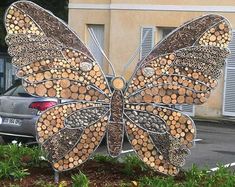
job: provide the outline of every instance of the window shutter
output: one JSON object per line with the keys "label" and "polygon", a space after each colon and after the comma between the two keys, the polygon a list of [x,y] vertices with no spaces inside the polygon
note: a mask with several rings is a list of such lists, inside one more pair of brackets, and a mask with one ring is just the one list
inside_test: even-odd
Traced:
{"label": "window shutter", "polygon": [[[142,44],[140,52],[140,59],[143,59],[146,55],[150,53],[150,52],[154,46],[154,34],[155,28],[153,27],[142,27],[141,30],[141,39],[140,43]],[[145,34],[148,33],[147,35]],[[144,42],[143,40],[144,38]]]}
{"label": "window shutter", "polygon": [[195,114],[194,109],[194,105],[188,105],[184,104],[186,105],[177,105],[175,106],[177,110],[178,109],[182,111],[182,112],[190,116],[194,116]]}
{"label": "window shutter", "polygon": [[223,109],[223,115],[234,116],[235,116],[235,31],[233,31],[233,36],[232,41],[229,45],[229,48],[231,53],[227,60],[227,62],[225,70],[225,77],[224,90]]}
{"label": "window shutter", "polygon": [[182,106],[182,111],[190,116],[194,116],[194,105],[182,105],[181,108]]}

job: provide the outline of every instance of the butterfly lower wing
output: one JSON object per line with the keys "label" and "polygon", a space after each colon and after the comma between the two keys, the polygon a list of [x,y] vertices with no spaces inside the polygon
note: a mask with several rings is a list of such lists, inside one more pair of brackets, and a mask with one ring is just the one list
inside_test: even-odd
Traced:
{"label": "butterfly lower wing", "polygon": [[[6,42],[9,47],[9,54],[13,57],[12,62],[18,70],[17,75],[23,79],[23,85],[28,93],[35,96],[46,97],[56,97],[64,99],[70,99],[92,101],[107,101],[110,90],[106,79],[99,65],[94,59],[87,48],[68,26],[67,26],[59,19],[49,12],[31,2],[21,1],[12,4],[8,9],[5,18],[5,24],[7,32]],[[16,19],[19,21],[14,21]]]}
{"label": "butterfly lower wing", "polygon": [[70,129],[70,128],[65,127],[58,132],[56,133],[52,136],[45,142],[41,145],[41,146],[43,150],[46,154],[47,158],[50,162],[54,162],[64,157],[65,153],[68,153],[79,141],[84,130],[83,128]]}
{"label": "butterfly lower wing", "polygon": [[74,147],[70,152],[66,153],[64,157],[55,162],[53,162],[53,168],[58,171],[64,171],[72,169],[83,163],[88,159],[90,158],[90,157],[97,148],[101,142],[105,134],[107,123],[108,125],[108,115],[104,116],[98,121],[94,124],[89,126],[89,127],[84,128],[83,134],[82,134],[80,139],[76,146],[74,146]]}
{"label": "butterfly lower wing", "polygon": [[151,138],[147,132],[144,132],[144,130],[136,125],[130,121],[126,120],[126,130],[128,138],[134,150],[141,160],[148,165],[148,166],[157,171],[166,174],[175,175],[179,172],[178,171],[177,167],[171,164],[165,159],[161,153],[159,153],[152,141]]}
{"label": "butterfly lower wing", "polygon": [[[231,37],[231,27],[227,20],[221,16],[211,15],[207,15],[187,23],[174,31],[157,45],[147,57],[141,61],[139,66],[133,75],[125,94],[126,98],[128,98],[126,102],[135,103],[159,103],[168,105],[181,104],[202,104],[209,98],[211,91],[215,88],[225,62],[225,60],[229,53],[227,47]],[[191,33],[187,33],[190,28],[193,32]],[[177,39],[177,46],[175,40],[175,39]]]}
{"label": "butterfly lower wing", "polygon": [[131,144],[136,152],[143,161],[152,168],[162,173],[173,175],[176,175],[179,170],[178,169],[185,163],[185,158],[189,153],[188,149],[192,147],[194,139],[196,135],[196,130],[193,122],[191,118],[177,110],[172,109],[167,107],[149,104],[127,104],[124,110],[125,113],[127,134]]}
{"label": "butterfly lower wing", "polygon": [[[84,156],[89,157],[91,153],[95,150],[99,143],[102,139],[106,129],[106,123],[108,118],[109,112],[107,107],[101,104],[95,103],[89,103],[74,102],[66,104],[60,105],[55,107],[51,108],[42,114],[37,123],[37,138],[46,154],[49,161],[54,163],[62,159],[79,145],[84,145],[79,148],[90,149],[88,155],[88,151],[85,155],[85,151],[81,149],[80,151],[84,152]],[[88,140],[90,144],[88,145]]]}

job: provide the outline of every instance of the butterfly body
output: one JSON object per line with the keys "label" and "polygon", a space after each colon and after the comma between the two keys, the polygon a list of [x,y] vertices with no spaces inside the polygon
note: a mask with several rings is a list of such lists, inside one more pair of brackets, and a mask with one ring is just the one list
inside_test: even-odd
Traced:
{"label": "butterfly body", "polygon": [[213,14],[200,17],[184,24],[170,34],[155,46],[149,54],[139,62],[130,80],[126,83],[123,77],[114,76],[110,86],[101,68],[89,50],[79,38],[66,24],[49,12],[29,1],[17,1],[10,6],[6,13],[5,22],[7,33],[6,41],[9,46],[9,54],[13,57],[12,62],[18,70],[17,74],[23,81],[23,86],[28,93],[34,96],[74,100],[72,102],[62,103],[43,112],[36,123],[37,139],[46,153],[48,159],[56,171],[65,171],[76,167],[85,162],[95,152],[105,135],[107,140],[108,153],[114,158],[121,153],[125,133],[133,149],[140,159],[153,169],[164,174],[175,175],[179,172],[179,168],[183,166],[196,137],[196,130],[193,120],[187,115],[172,107],[172,105],[193,104],[197,105],[202,104],[210,97],[210,93],[216,86],[228,53],[227,47],[231,39],[231,27],[228,21],[222,16]]}
{"label": "butterfly body", "polygon": [[117,90],[115,89],[112,95],[111,99],[110,108],[110,112],[109,123],[107,129],[107,141],[108,151],[111,156],[115,157],[119,155],[121,153],[123,140],[124,130],[123,110],[124,106],[123,94],[121,90]]}

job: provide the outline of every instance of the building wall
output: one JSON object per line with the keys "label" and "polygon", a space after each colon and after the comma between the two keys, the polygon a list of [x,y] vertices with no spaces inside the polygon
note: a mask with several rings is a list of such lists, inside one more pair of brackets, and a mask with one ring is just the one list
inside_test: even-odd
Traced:
{"label": "building wall", "polygon": [[[86,24],[105,24],[105,49],[106,53],[113,64],[118,74],[121,74],[124,65],[132,55],[136,49],[140,44],[140,37],[141,27],[145,26],[164,27],[177,27],[189,20],[198,16],[209,13],[201,11],[199,6],[202,5],[202,10],[206,8],[210,11],[209,5],[214,10],[218,10],[218,13],[228,18],[232,25],[235,25],[235,0],[224,0],[226,1],[216,0],[199,1],[191,0],[122,0],[102,0],[98,1],[92,0],[70,0],[69,19],[69,25],[79,34],[82,39],[86,41],[87,33]],[[222,76],[219,82],[218,86],[211,96],[207,103],[200,106],[196,106],[195,110],[195,114],[199,116],[218,116],[222,115],[223,96],[224,88],[224,80]],[[135,62],[127,70],[125,77],[127,79],[132,75],[138,56]],[[171,9],[185,7],[186,10],[175,11]],[[108,5],[117,5],[122,8],[111,8],[110,10]],[[157,29],[155,36],[156,43],[159,39],[159,34]],[[161,10],[157,9],[162,5],[168,5]],[[108,66],[103,67],[107,74]],[[94,8],[98,6],[98,10]],[[150,10],[152,9],[156,9],[158,10]],[[194,8],[197,11],[193,11]],[[136,9],[132,7],[137,7]],[[145,8],[149,10],[144,10]]]}

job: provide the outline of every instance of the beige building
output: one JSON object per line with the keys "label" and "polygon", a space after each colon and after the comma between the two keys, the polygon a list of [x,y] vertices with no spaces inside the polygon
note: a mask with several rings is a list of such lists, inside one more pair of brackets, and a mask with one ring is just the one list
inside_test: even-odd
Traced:
{"label": "beige building", "polygon": [[[122,74],[124,66],[133,55],[136,54],[134,61],[127,70],[124,77],[128,79],[133,72],[135,65],[140,58],[146,55],[157,42],[174,28],[191,19],[198,16],[211,13],[218,13],[228,18],[231,23],[235,27],[235,0],[200,0],[198,1],[192,0],[107,0],[69,0],[69,25],[77,32],[80,37],[89,47],[103,68],[106,73],[111,73],[111,70],[100,52],[95,45],[87,29],[92,28],[99,42],[116,70],[117,74]],[[224,75],[220,80],[218,86],[211,96],[207,103],[200,106],[182,106],[184,110],[192,115],[210,117],[231,116],[235,116],[235,40],[231,42],[230,49],[232,53],[228,60]],[[142,41],[143,37],[148,30],[148,34],[143,43]],[[135,49],[142,43],[142,48],[139,51]]]}

